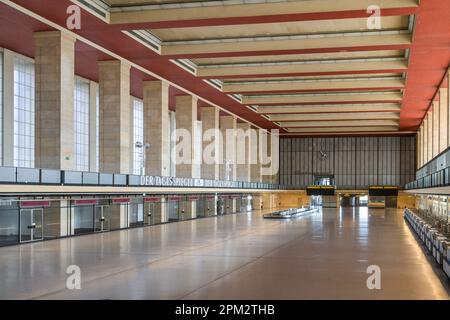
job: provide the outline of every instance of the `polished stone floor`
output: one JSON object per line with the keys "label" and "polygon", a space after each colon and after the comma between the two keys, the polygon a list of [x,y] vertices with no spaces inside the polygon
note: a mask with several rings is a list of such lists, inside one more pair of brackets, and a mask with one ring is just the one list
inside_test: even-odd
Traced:
{"label": "polished stone floor", "polygon": [[[260,212],[217,217],[163,225],[0,248],[0,299],[449,299],[448,283],[417,243],[402,217],[401,211],[363,208],[357,209],[349,208],[344,210],[328,209],[310,216],[286,221],[262,219]],[[66,290],[66,267],[77,264],[81,269],[81,290]],[[381,290],[368,290],[366,283],[369,275],[365,272],[371,264],[381,267]]]}

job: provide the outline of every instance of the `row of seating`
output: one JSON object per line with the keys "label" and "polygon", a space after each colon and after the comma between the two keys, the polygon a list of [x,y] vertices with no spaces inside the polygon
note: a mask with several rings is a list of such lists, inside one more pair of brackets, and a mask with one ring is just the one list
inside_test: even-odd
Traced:
{"label": "row of seating", "polygon": [[436,229],[429,224],[409,209],[404,209],[404,215],[405,219],[410,225],[424,244],[428,250],[433,256],[437,262],[443,269],[449,279],[450,277],[450,240]]}

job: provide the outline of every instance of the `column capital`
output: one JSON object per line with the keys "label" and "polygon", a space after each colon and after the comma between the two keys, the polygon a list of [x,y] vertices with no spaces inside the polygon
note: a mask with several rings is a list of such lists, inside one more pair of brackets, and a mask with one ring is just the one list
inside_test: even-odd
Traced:
{"label": "column capital", "polygon": [[131,69],[131,64],[123,60],[105,60],[101,61],[98,61],[98,66],[101,67],[119,67],[124,68],[127,70]]}
{"label": "column capital", "polygon": [[77,41],[76,40],[75,36],[67,32],[60,31],[56,30],[52,31],[38,31],[33,33],[33,37],[35,40],[46,39],[58,39],[65,40],[73,42]]}
{"label": "column capital", "polygon": [[145,89],[146,88],[152,88],[156,85],[161,85],[162,88],[167,87],[167,88],[171,86],[170,85],[168,81],[164,80],[147,80],[142,82]]}

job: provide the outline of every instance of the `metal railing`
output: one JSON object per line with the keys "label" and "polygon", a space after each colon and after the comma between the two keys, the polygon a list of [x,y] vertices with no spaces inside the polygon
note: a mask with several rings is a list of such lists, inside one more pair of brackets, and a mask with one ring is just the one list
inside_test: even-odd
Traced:
{"label": "metal railing", "polygon": [[421,177],[405,185],[405,190],[421,189],[437,187],[450,186],[450,167],[443,169],[438,171]]}
{"label": "metal railing", "polygon": [[253,189],[275,190],[284,189],[295,189],[297,186],[292,186],[268,183],[253,182],[235,181],[214,180],[190,178],[151,176],[145,176],[126,174],[100,173],[96,172],[88,172],[31,168],[7,167],[0,167],[0,184],[58,185],[83,186],[106,186],[129,187],[179,187],[204,188]]}

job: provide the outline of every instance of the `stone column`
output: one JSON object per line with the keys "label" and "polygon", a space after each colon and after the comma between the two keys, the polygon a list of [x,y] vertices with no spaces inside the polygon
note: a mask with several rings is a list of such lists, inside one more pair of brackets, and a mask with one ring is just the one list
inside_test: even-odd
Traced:
{"label": "stone column", "polygon": [[428,148],[427,146],[428,151],[427,162],[431,160],[433,157],[433,123],[432,110],[429,110],[428,113],[427,117],[428,131]]}
{"label": "stone column", "polygon": [[255,129],[251,129],[256,131],[256,134],[252,134],[251,146],[250,151],[251,149],[250,155],[251,153],[251,181],[254,182],[262,182],[261,170],[261,166],[259,156],[259,141],[260,139],[259,134],[259,130]]}
{"label": "stone column", "polygon": [[423,164],[426,164],[428,161],[428,151],[429,147],[428,132],[428,115],[426,115],[423,121],[423,137]]}
{"label": "stone column", "polygon": [[265,150],[263,150],[263,152],[262,156],[268,160],[270,160],[268,164],[266,163],[262,163],[260,167],[264,167],[264,173],[265,174],[261,173],[262,177],[262,182],[267,183],[272,183],[273,175],[271,171],[272,167],[270,161],[272,161],[273,156],[272,153],[272,135],[269,133],[265,132],[261,134],[264,135],[264,140],[263,138],[261,142],[260,140],[260,147],[263,142],[265,145]]}
{"label": "stone column", "polygon": [[[176,113],[177,133],[185,132],[189,136],[183,137],[178,141],[178,146],[183,148],[184,153],[177,160],[176,169],[178,177],[189,178],[196,178],[197,165],[195,160],[196,148],[195,140],[197,128],[197,110],[198,100],[196,97],[188,96],[176,96]],[[190,141],[184,140],[185,139],[190,139]]]}
{"label": "stone column", "polygon": [[75,55],[74,51],[75,39],[68,34],[58,31],[34,32],[35,48],[35,82],[36,86],[35,135],[35,167],[62,170],[73,170],[75,166],[74,133],[74,86],[75,82],[74,67]]}
{"label": "stone column", "polygon": [[[203,152],[206,153],[216,160],[213,164],[208,164],[203,161],[202,164],[202,178],[205,179],[217,180],[220,178],[219,171],[220,154],[219,150],[220,144],[220,136],[213,136],[214,132],[218,133],[219,127],[219,115],[220,111],[218,108],[210,106],[201,108],[201,115],[203,135]],[[205,140],[206,136],[209,139]],[[205,137],[205,133],[207,134]]]}
{"label": "stone column", "polygon": [[440,95],[440,113],[439,117],[440,125],[440,131],[439,135],[440,139],[439,153],[444,151],[448,146],[448,106],[449,101],[448,100],[448,88],[442,88],[441,87],[439,97]]}
{"label": "stone column", "polygon": [[131,114],[131,110],[129,94],[130,90],[130,66],[118,60],[106,61],[99,62],[99,89],[100,111],[100,171],[110,173],[120,173],[125,174],[130,173],[131,162],[130,155],[130,136],[131,132],[129,124]]}
{"label": "stone column", "polygon": [[420,168],[422,165],[422,125],[419,129],[419,130],[416,135],[416,150],[417,164],[417,168]]}
{"label": "stone column", "polygon": [[440,128],[439,130],[440,125],[440,121],[439,116],[440,116],[439,107],[440,106],[439,101],[434,101],[433,104],[433,109],[432,113],[433,117],[432,116],[433,126],[433,152],[432,157],[436,157],[439,153],[440,137],[439,138],[440,132]]}
{"label": "stone column", "polygon": [[250,182],[251,180],[250,150],[250,146],[251,134],[250,129],[251,127],[249,123],[237,123],[237,133],[236,137],[237,151],[237,163],[236,168],[238,181]]}
{"label": "stone column", "polygon": [[271,147],[271,151],[270,149],[271,155],[272,164],[271,179],[271,183],[276,184],[278,183],[278,175],[279,171],[280,163],[279,134],[278,133],[274,134],[275,133],[271,133],[270,135]]}
{"label": "stone column", "polygon": [[3,53],[3,125],[2,123],[3,135],[3,166],[14,166],[14,53],[4,48]]}
{"label": "stone column", "polygon": [[220,130],[222,134],[223,141],[222,154],[223,163],[220,167],[220,176],[221,180],[227,180],[226,165],[227,161],[229,163],[228,167],[229,171],[228,174],[229,180],[234,181],[236,180],[236,138],[237,120],[235,116],[230,115],[220,116]]}
{"label": "stone column", "polygon": [[169,111],[169,85],[166,81],[145,81],[143,87],[144,121],[144,137],[145,143],[149,143],[151,147],[147,150],[146,161],[146,174],[157,176],[169,176],[170,170],[169,123],[168,113]]}

